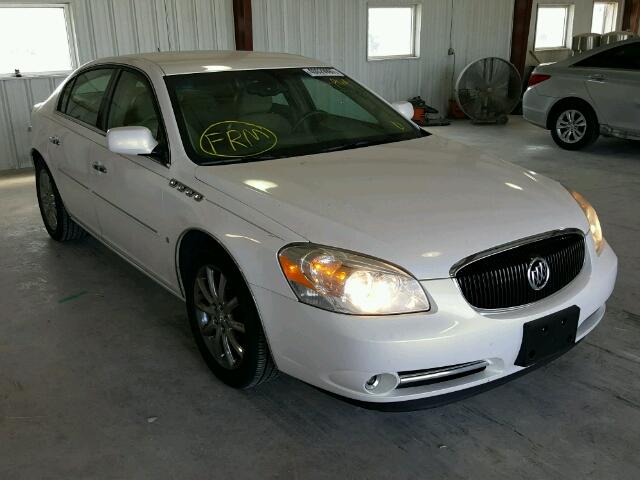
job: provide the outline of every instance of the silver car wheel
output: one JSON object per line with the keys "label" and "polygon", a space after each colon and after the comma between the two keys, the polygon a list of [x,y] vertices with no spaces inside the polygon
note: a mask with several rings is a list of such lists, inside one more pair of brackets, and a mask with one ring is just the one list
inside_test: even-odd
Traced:
{"label": "silver car wheel", "polygon": [[580,111],[571,109],[563,112],[558,118],[556,125],[556,132],[559,138],[566,143],[573,144],[578,142],[585,137],[587,130],[587,121],[584,115]]}
{"label": "silver car wheel", "polygon": [[219,365],[226,369],[231,370],[239,368],[244,357],[245,349],[244,343],[245,325],[234,317],[234,312],[238,305],[238,298],[230,292],[225,275],[215,267],[211,265],[205,265],[199,269],[195,278],[194,293],[194,300],[196,317],[201,334],[208,349]]}
{"label": "silver car wheel", "polygon": [[52,230],[56,230],[58,222],[57,219],[57,204],[52,181],[48,172],[46,169],[41,169],[39,175],[39,194],[41,205],[47,225]]}

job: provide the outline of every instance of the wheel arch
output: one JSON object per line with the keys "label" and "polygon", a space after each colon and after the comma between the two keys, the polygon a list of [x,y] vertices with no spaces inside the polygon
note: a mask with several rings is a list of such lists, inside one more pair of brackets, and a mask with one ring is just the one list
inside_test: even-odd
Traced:
{"label": "wheel arch", "polygon": [[32,148],[30,151],[30,155],[32,159],[35,168],[35,165],[38,160],[39,161],[43,162],[46,166],[46,162],[44,157],[37,148]]}
{"label": "wheel arch", "polygon": [[549,111],[546,122],[546,128],[549,130],[553,129],[552,120],[558,111],[568,105],[574,104],[578,104],[586,108],[594,117],[599,124],[598,116],[594,108],[591,103],[583,98],[576,96],[571,96],[560,99],[556,102]]}
{"label": "wheel arch", "polygon": [[260,307],[254,294],[252,287],[243,270],[228,248],[214,235],[202,229],[193,227],[186,229],[179,237],[176,243],[175,259],[176,273],[180,290],[185,300],[187,293],[184,281],[189,272],[188,270],[189,262],[195,260],[195,255],[191,254],[199,247],[203,246],[211,248],[219,254],[225,256],[235,267],[245,283],[254,303],[260,324],[262,328],[272,360],[277,365],[270,342],[269,333],[266,328],[260,311]]}
{"label": "wheel arch", "polygon": [[219,254],[228,258],[235,266],[240,273],[246,284],[249,285],[245,275],[238,263],[233,256],[221,241],[212,234],[199,228],[188,228],[180,235],[176,244],[175,258],[176,272],[180,289],[183,295],[187,295],[184,282],[185,277],[189,272],[187,270],[190,262],[196,257],[192,254],[198,247],[206,247],[211,248]]}

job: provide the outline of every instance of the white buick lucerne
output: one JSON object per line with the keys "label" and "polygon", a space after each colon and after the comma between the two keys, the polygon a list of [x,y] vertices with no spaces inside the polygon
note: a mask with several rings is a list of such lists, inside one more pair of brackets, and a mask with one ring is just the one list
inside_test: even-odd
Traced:
{"label": "white buick lucerne", "polygon": [[220,380],[239,389],[255,386],[281,371],[340,396],[380,408],[407,408],[446,401],[488,388],[566,352],[601,321],[616,278],[617,258],[603,237],[596,212],[584,197],[552,180],[422,130],[407,119],[407,105],[391,105],[339,71],[317,61],[291,55],[236,52],[148,53],[93,61],[77,70],[33,113],[33,159],[36,170],[38,200],[46,229],[56,241],[77,239],[89,233],[185,302],[193,334],[206,363]]}

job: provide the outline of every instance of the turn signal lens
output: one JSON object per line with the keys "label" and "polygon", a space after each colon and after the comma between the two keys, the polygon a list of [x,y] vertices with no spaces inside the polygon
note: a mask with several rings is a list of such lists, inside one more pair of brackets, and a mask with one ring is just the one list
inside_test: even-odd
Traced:
{"label": "turn signal lens", "polygon": [[569,189],[570,193],[580,206],[588,220],[591,235],[594,241],[596,253],[599,255],[604,247],[604,239],[598,215],[593,207],[586,199],[586,198],[579,193]]}
{"label": "turn signal lens", "polygon": [[283,272],[295,294],[301,302],[338,313],[369,315],[382,315],[428,311],[430,306],[425,293],[417,280],[399,268],[381,261],[338,249],[318,246],[311,244],[286,246],[279,254],[279,262]]}

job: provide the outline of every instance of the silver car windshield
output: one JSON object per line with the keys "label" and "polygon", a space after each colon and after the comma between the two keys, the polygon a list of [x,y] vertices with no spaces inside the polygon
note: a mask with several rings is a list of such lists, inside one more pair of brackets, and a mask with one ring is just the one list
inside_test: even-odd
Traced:
{"label": "silver car windshield", "polygon": [[168,76],[166,81],[178,122],[182,139],[189,156],[198,164],[210,164],[249,161],[313,154],[418,138],[426,134],[376,96],[346,76],[331,68],[295,69],[236,71]]}

